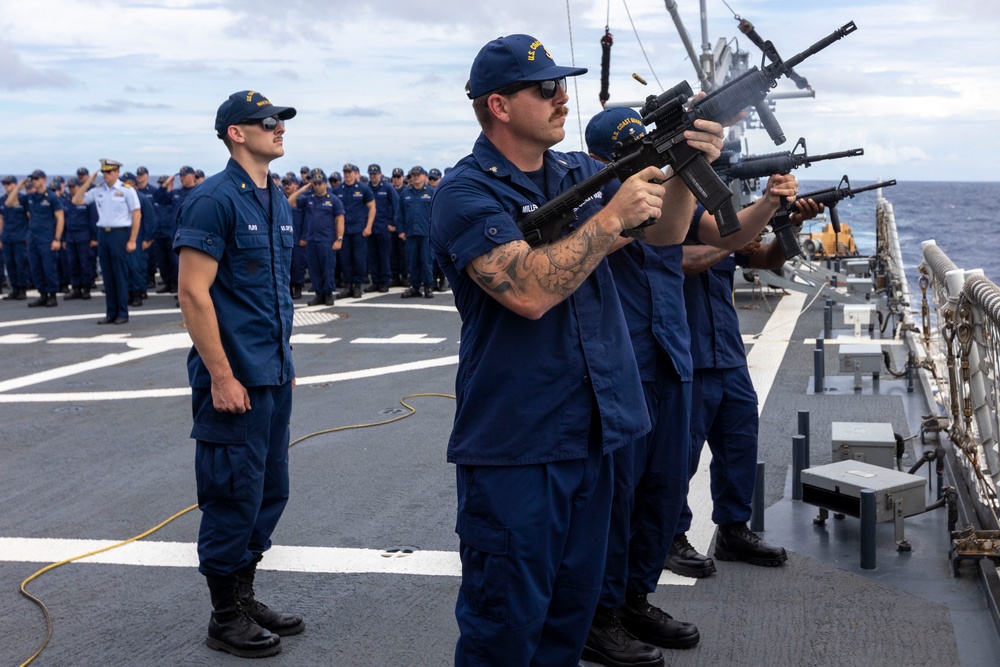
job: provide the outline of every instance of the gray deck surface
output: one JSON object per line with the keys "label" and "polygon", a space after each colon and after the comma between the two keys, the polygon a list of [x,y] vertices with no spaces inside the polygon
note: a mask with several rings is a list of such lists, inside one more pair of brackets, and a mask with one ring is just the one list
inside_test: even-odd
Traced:
{"label": "gray deck surface", "polygon": [[[717,575],[689,586],[661,586],[651,600],[699,627],[703,642],[693,650],[669,652],[669,665],[1000,665],[1000,647],[975,576],[950,577],[944,511],[905,520],[913,552],[899,556],[894,549],[891,524],[879,525],[878,569],[867,573],[858,567],[857,520],[829,521],[825,530],[812,526],[813,508],[788,499],[791,442],[800,408],[811,410],[812,463],[828,462],[831,421],[886,421],[905,436],[911,435],[923,408],[897,384],[883,380],[880,394],[811,395],[812,347],[801,342],[821,330],[821,302],[800,320],[762,414],[760,459],[766,461],[766,538],[792,551],[785,567],[773,569],[721,562]],[[126,539],[195,502],[188,396],[149,399],[0,403],[0,537]],[[327,434],[301,442],[290,453],[293,495],[273,540],[278,545],[386,549],[398,546],[454,552],[454,472],[443,456],[454,406],[450,398],[409,399],[417,414],[392,425]],[[206,649],[203,640],[210,605],[204,581],[194,568],[73,563],[47,573],[28,586],[52,611],[55,635],[35,665],[245,665],[243,660]],[[260,572],[257,587],[261,598],[276,608],[296,608],[306,616],[306,633],[283,640],[283,652],[266,663],[276,665],[450,665],[457,629],[452,612],[459,579],[450,576]],[[299,327],[294,331],[342,339],[332,344],[295,344],[295,364],[300,378],[457,355],[460,323],[449,293],[416,305],[440,309],[370,308],[366,304],[405,305],[394,293],[314,311],[347,316],[330,322]],[[92,342],[11,344],[3,336],[32,333],[45,340],[127,333],[137,338],[183,332],[171,296],[151,298],[126,327],[96,327],[104,303],[99,292],[91,302],[61,302],[57,309],[26,309],[22,303],[0,302],[0,382],[128,350],[124,345]],[[372,422],[391,417],[407,393],[452,393],[455,365],[297,387],[292,438],[336,426]],[[37,393],[186,387],[185,350],[178,348],[138,360],[0,393],[0,397]],[[16,562],[0,551],[0,664],[20,664],[44,638],[40,611],[17,592],[19,582],[44,564]],[[148,539],[192,543],[197,535],[198,512],[191,512]],[[350,343],[361,337],[391,338],[400,333],[445,338],[440,343],[381,345]],[[739,309],[745,333],[760,331],[770,314],[758,299],[756,309]],[[10,326],[18,320],[84,315],[86,319]],[[827,373],[836,371],[836,352],[828,350]],[[737,305],[752,305],[749,295],[738,291]]]}

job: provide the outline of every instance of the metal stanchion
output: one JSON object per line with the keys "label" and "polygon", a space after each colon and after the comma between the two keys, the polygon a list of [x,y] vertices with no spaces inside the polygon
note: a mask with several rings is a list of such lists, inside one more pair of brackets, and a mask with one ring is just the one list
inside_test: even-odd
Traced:
{"label": "metal stanchion", "polygon": [[805,438],[805,451],[804,468],[810,467],[810,429],[809,420],[810,414],[808,410],[798,410],[798,434]]}
{"label": "metal stanchion", "polygon": [[792,455],[792,500],[802,500],[802,488],[801,475],[802,471],[806,466],[806,460],[805,437],[801,435],[795,435],[792,439],[793,450]]}
{"label": "metal stanchion", "polygon": [[874,490],[868,489],[861,489],[860,494],[861,545],[860,564],[861,569],[871,570],[876,568],[876,495]]}
{"label": "metal stanchion", "polygon": [[764,491],[765,483],[764,479],[765,465],[764,461],[758,461],[756,467],[756,474],[754,490],[752,497],[752,511],[750,525],[750,529],[756,533],[763,532],[765,523],[764,518]]}

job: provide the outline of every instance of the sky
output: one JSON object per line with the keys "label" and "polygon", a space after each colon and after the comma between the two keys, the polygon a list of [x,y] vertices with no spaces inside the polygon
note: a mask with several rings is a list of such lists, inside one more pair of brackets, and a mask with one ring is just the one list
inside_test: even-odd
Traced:
{"label": "sky", "polygon": [[[12,124],[2,130],[1,173],[24,174],[36,168],[69,175],[82,165],[94,170],[103,157],[121,160],[129,171],[142,164],[153,174],[172,174],[187,163],[210,174],[224,167],[228,154],[212,129],[217,106],[234,91],[251,89],[263,92],[277,105],[297,107],[298,115],[287,123],[284,157],[271,164],[274,172],[298,171],[301,165],[339,170],[344,163],[447,168],[469,152],[479,130],[463,88],[476,52],[488,41],[503,34],[528,33],[540,39],[558,64],[589,67],[590,73],[572,80],[566,138],[558,150],[580,150],[582,128],[599,109],[600,39],[607,24],[614,36],[610,78],[611,102],[639,100],[687,79],[697,91],[698,79],[661,0],[534,0],[347,3],[337,0],[160,0],[156,1],[48,0],[40,5],[0,0],[0,102]],[[760,64],[760,52],[737,29],[733,11],[747,19],[788,58],[853,19],[859,30],[796,67],[815,89],[815,99],[779,99],[775,112],[789,141],[777,148],[760,129],[746,133],[751,154],[788,150],[803,136],[812,155],[862,147],[866,156],[818,164],[795,172],[801,180],[836,179],[846,172],[856,184],[882,179],[945,181],[1000,181],[1000,132],[989,118],[1000,109],[1000,70],[995,63],[1000,4],[994,0],[841,0],[837,2],[741,0],[707,0],[711,45],[723,38],[751,53],[750,63]],[[696,51],[702,51],[698,1],[676,0]],[[649,83],[644,87],[630,76],[635,71]],[[776,90],[795,90],[787,79]]]}

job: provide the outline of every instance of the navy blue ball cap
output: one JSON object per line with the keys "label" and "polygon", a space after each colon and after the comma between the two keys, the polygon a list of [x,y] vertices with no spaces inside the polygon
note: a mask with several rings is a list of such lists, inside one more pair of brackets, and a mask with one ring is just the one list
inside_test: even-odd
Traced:
{"label": "navy blue ball cap", "polygon": [[320,168],[316,168],[311,170],[309,174],[309,180],[316,182],[326,182],[326,177],[325,172]]}
{"label": "navy blue ball cap", "polygon": [[341,173],[337,171],[333,171],[330,175],[329,180],[331,181],[335,181],[339,182],[344,180],[343,179]]}
{"label": "navy blue ball cap", "polygon": [[428,171],[428,175],[430,179],[440,179],[442,175],[440,170],[436,168],[433,168]]}
{"label": "navy blue ball cap", "polygon": [[65,182],[64,178],[61,176],[57,175],[52,177],[51,182],[53,185],[64,184]]}
{"label": "navy blue ball cap", "polygon": [[126,172],[119,177],[122,182],[131,182],[135,183],[137,180],[137,176],[129,172]]}
{"label": "navy blue ball cap", "polygon": [[178,173],[182,176],[196,173],[194,168],[190,166],[186,165],[181,167],[180,168]]}
{"label": "navy blue ball cap", "polygon": [[248,90],[234,93],[218,107],[215,125],[217,135],[220,139],[224,137],[229,126],[238,124],[248,120],[257,120],[276,115],[280,120],[288,120],[296,115],[296,110],[291,107],[279,107],[274,105],[261,93],[257,91]]}
{"label": "navy blue ball cap", "polygon": [[404,172],[402,168],[397,167],[393,169],[391,173],[392,177],[400,177],[404,176]]}
{"label": "navy blue ball cap", "polygon": [[30,175],[30,179],[41,178],[46,178],[46,175],[44,171],[40,169],[35,169]]}
{"label": "navy blue ball cap", "polygon": [[70,177],[67,182],[68,187],[76,187],[80,185],[81,183],[79,179],[75,177]]}
{"label": "navy blue ball cap", "polygon": [[136,175],[148,175],[148,169],[144,166],[139,166],[136,171]]}
{"label": "navy blue ball cap", "polygon": [[196,169],[194,173],[197,179],[198,178],[204,178],[205,174],[203,170],[199,169]]}
{"label": "navy blue ball cap", "polygon": [[409,176],[420,175],[426,175],[427,171],[421,166],[418,165],[411,168],[409,172]]}
{"label": "navy blue ball cap", "polygon": [[626,107],[616,107],[602,110],[590,120],[585,131],[585,138],[589,152],[607,160],[611,160],[616,144],[622,142],[628,137],[641,137],[645,135],[646,129],[639,114],[633,109]]}
{"label": "navy blue ball cap", "polygon": [[518,82],[529,82],[550,80],[579,75],[586,73],[588,68],[581,68],[557,66],[549,53],[538,39],[524,34],[517,34],[498,38],[488,43],[481,49],[473,63],[470,75],[468,96],[471,100],[488,93],[496,91]]}
{"label": "navy blue ball cap", "polygon": [[372,163],[368,166],[367,171],[370,174],[381,173],[381,169],[380,165]]}
{"label": "navy blue ball cap", "polygon": [[9,184],[16,184],[17,182],[17,178],[12,175],[8,175],[3,178],[2,182],[4,185]]}
{"label": "navy blue ball cap", "polygon": [[76,172],[78,176],[87,177],[89,174],[89,170],[85,167],[79,167]]}

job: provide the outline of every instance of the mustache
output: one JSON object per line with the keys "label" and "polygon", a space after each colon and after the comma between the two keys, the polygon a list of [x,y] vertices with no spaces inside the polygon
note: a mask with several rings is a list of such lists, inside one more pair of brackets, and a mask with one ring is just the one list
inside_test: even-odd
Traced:
{"label": "mustache", "polygon": [[554,110],[550,120],[554,120],[562,116],[568,116],[568,107],[564,106],[560,106]]}

